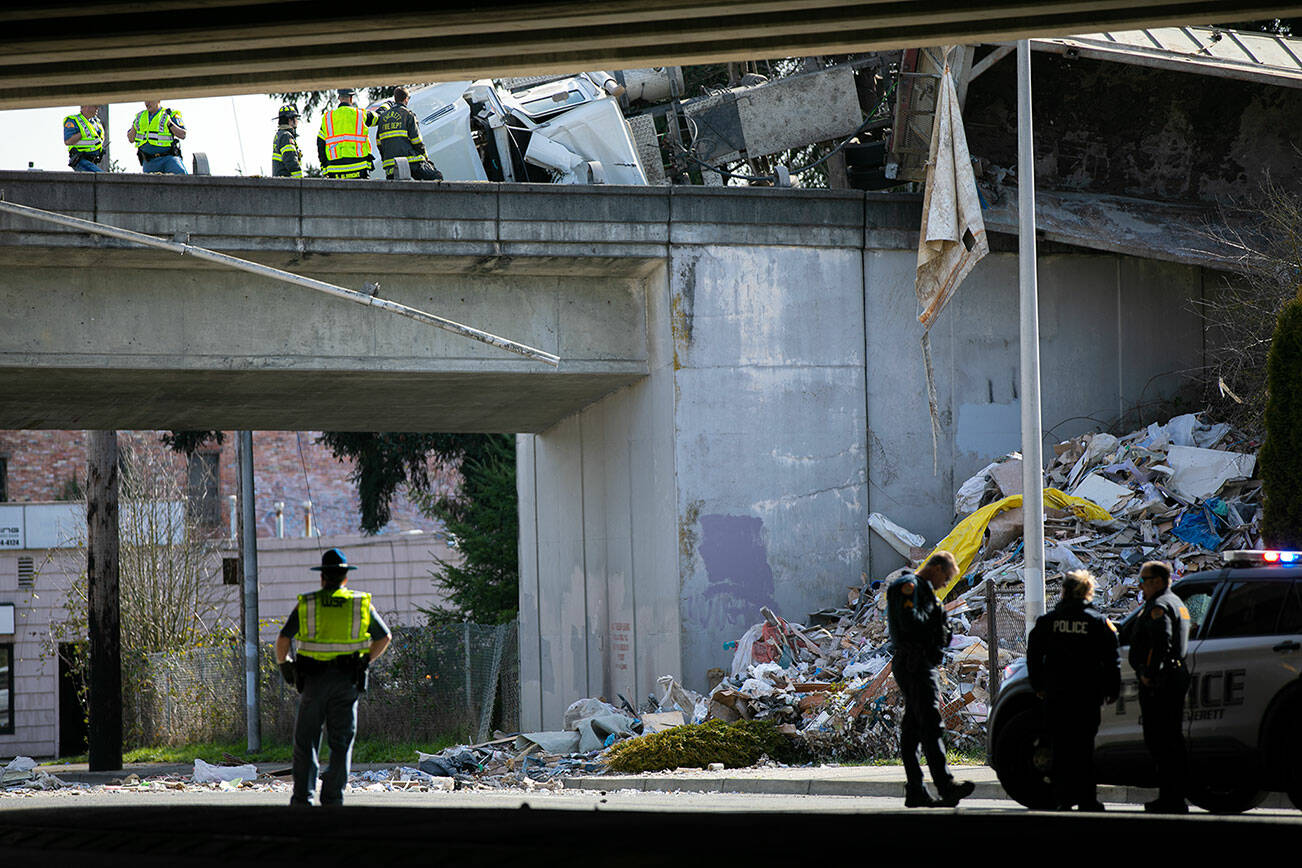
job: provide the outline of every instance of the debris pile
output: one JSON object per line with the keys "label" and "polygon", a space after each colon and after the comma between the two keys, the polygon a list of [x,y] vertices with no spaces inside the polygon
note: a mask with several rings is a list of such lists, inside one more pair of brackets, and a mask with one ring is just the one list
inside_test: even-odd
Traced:
{"label": "debris pile", "polygon": [[[1059,444],[1045,474],[1046,598],[1053,604],[1065,571],[1086,568],[1098,578],[1097,606],[1117,619],[1136,607],[1139,565],[1150,559],[1168,560],[1178,574],[1216,567],[1222,550],[1260,547],[1260,481],[1251,480],[1258,444],[1226,424],[1209,424],[1190,414],[1125,435],[1087,434]],[[769,611],[737,641],[731,671],[713,687],[709,700],[710,719],[770,719],[822,758],[894,755],[902,701],[890,672],[884,589],[898,573],[849,589],[846,605],[811,613],[808,626],[791,623]],[[956,633],[940,669],[942,707],[951,748],[982,750],[991,689],[989,600],[993,600],[999,669],[1023,652],[1022,458],[1015,453],[989,464],[960,487],[955,499],[958,526],[935,547],[955,553],[961,577],[948,592],[946,606]],[[920,537],[876,514],[869,526],[891,546],[915,563],[927,557]]]}

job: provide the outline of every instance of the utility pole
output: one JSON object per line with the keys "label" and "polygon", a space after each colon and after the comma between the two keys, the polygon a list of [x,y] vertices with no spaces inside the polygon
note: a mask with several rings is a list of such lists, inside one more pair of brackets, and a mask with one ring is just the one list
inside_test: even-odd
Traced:
{"label": "utility pole", "polygon": [[87,549],[89,659],[89,719],[88,734],[89,768],[93,771],[122,769],[122,690],[120,645],[118,443],[116,431],[91,431],[88,436]]}
{"label": "utility pole", "polygon": [[239,524],[243,574],[242,612],[243,616],[247,747],[250,752],[261,751],[259,677],[259,620],[257,554],[257,529],[255,505],[253,449],[251,431],[240,431],[238,437],[239,496],[241,507],[241,520]]}
{"label": "utility pole", "polygon": [[1020,398],[1023,471],[1025,628],[1028,636],[1037,618],[1045,612],[1044,527],[1042,465],[1042,432],[1040,390],[1034,158],[1031,83],[1031,53],[1028,39],[1017,42],[1018,115],[1018,178],[1020,326]]}

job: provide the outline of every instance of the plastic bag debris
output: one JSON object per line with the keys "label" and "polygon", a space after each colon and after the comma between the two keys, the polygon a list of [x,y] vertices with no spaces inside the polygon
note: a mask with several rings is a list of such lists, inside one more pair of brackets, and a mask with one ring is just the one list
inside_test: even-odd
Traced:
{"label": "plastic bag debris", "polygon": [[193,781],[197,783],[224,782],[232,783],[252,780],[259,776],[255,765],[249,764],[234,766],[219,766],[210,764],[197,757],[194,761]]}

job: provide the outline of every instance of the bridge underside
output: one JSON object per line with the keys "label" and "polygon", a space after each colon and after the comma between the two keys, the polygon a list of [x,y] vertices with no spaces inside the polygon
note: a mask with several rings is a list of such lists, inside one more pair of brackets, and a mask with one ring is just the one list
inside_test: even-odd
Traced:
{"label": "bridge underside", "polygon": [[675,0],[638,4],[579,2],[559,0],[447,4],[394,0],[375,12],[358,5],[280,0],[123,0],[38,3],[21,0],[0,11],[0,108],[324,89],[344,85],[388,84],[589,69],[615,69],[787,56],[801,56],[1126,29],[1163,24],[1210,24],[1302,14],[1302,4],[1292,0],[1160,0],[1149,3],[1115,0],[1017,0],[978,4],[965,0]]}

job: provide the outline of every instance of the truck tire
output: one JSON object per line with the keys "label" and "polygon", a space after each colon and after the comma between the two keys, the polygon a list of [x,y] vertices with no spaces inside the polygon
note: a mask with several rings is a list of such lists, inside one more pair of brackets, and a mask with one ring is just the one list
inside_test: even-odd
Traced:
{"label": "truck tire", "polygon": [[1245,812],[1260,805],[1268,794],[1258,788],[1256,781],[1234,780],[1205,780],[1191,782],[1188,793],[1188,800],[1212,814],[1236,814]]}
{"label": "truck tire", "polygon": [[1014,713],[1001,727],[994,741],[994,763],[1001,786],[1011,798],[1030,809],[1048,809],[1053,807],[1053,797],[1048,775],[1051,754],[1047,747],[1042,747],[1043,719],[1039,707],[1030,706]]}

